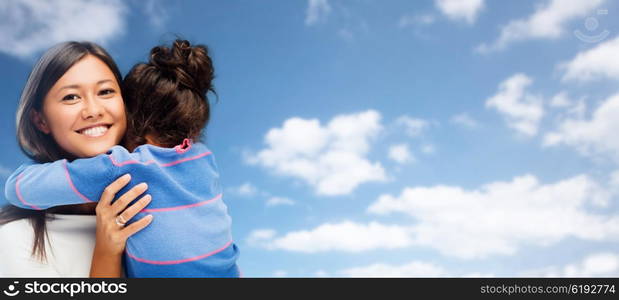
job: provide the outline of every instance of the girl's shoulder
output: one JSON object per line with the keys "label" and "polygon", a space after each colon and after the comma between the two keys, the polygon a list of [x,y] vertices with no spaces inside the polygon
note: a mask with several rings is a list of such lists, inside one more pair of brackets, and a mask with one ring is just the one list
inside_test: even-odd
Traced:
{"label": "girl's shoulder", "polygon": [[182,143],[173,147],[163,147],[150,144],[141,145],[135,148],[132,155],[139,156],[184,156],[188,155],[201,154],[205,152],[211,152],[207,145],[201,142],[195,142],[189,139],[185,139]]}

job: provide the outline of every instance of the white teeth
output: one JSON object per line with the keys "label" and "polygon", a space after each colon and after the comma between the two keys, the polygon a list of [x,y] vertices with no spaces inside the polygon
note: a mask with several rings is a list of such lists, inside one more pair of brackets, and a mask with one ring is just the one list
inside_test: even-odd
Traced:
{"label": "white teeth", "polygon": [[96,137],[104,135],[107,132],[108,128],[109,127],[103,126],[96,126],[98,127],[94,127],[86,129],[81,131],[82,134],[93,137]]}

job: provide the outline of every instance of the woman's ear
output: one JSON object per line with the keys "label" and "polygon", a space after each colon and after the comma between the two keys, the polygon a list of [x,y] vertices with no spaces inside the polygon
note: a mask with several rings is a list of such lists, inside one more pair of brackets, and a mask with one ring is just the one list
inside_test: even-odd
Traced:
{"label": "woman's ear", "polygon": [[48,135],[51,131],[45,120],[41,114],[41,113],[33,109],[30,113],[31,120],[40,131]]}

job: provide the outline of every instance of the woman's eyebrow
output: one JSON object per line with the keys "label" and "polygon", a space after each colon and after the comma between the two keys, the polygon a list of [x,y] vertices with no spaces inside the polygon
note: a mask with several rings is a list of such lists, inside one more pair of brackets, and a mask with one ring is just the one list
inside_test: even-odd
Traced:
{"label": "woman's eyebrow", "polygon": [[64,86],[58,89],[58,91],[65,89],[76,89],[80,87],[80,85],[76,84],[72,84],[74,85],[70,85]]}
{"label": "woman's eyebrow", "polygon": [[113,80],[111,79],[103,79],[105,80],[101,80],[96,83],[98,85],[108,82],[113,82]]}
{"label": "woman's eyebrow", "polygon": [[[65,89],[76,89],[80,88],[81,85],[77,84],[72,84],[74,85],[70,85],[64,86],[58,89],[58,91]],[[109,79],[105,79],[97,82],[96,85],[99,85],[108,82],[113,82],[113,80]]]}

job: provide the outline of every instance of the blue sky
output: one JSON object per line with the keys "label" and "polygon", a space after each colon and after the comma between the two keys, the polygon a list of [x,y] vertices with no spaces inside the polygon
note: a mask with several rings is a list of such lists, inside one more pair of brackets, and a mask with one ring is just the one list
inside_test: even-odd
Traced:
{"label": "blue sky", "polygon": [[144,60],[150,48],[179,36],[209,46],[216,69],[215,87],[219,95],[207,133],[207,142],[216,154],[226,192],[224,196],[233,220],[233,235],[241,250],[240,266],[246,276],[404,276],[441,277],[484,276],[619,276],[619,143],[614,135],[619,129],[619,33],[618,4],[610,1],[497,1],[477,0],[377,1],[373,0],[219,1],[50,1],[35,3],[12,0],[0,3],[0,87],[3,91],[0,112],[0,145],[5,150],[0,159],[2,181],[25,160],[15,141],[14,117],[20,92],[35,61],[47,47],[65,40],[93,40],[106,47],[125,74],[135,62]]}

